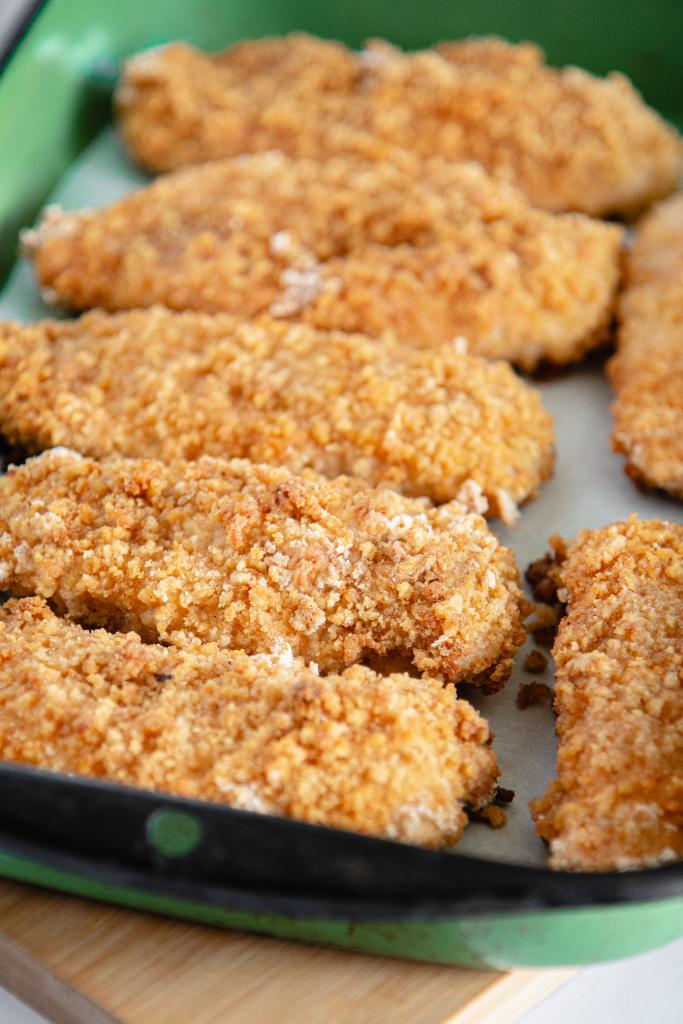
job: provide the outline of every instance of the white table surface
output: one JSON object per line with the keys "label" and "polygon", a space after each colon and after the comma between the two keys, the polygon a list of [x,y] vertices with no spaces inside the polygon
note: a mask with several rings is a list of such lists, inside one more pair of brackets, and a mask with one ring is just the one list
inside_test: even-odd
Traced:
{"label": "white table surface", "polygon": [[[576,976],[521,1018],[519,1024],[576,1024],[580,1022],[606,1024],[642,1024],[646,1021],[655,1021],[659,1024],[680,1024],[683,1019],[683,939],[663,949],[616,963],[581,969]],[[46,1024],[45,1019],[0,987],[0,1024]],[[26,6],[27,0],[0,0],[0,45]],[[283,1024],[288,1023],[283,1016]]]}

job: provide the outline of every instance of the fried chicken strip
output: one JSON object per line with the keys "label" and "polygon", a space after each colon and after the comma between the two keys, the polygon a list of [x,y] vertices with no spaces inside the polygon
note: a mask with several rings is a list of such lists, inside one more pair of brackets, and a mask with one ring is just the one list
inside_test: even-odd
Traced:
{"label": "fried chicken strip", "polygon": [[375,337],[389,330],[405,341],[433,348],[462,335],[475,353],[532,367],[542,359],[570,363],[604,338],[618,281],[621,229],[574,214],[554,215],[532,208],[518,192],[489,178],[480,167],[433,160],[422,164],[418,175],[409,157],[404,167],[343,157],[324,162],[290,159],[270,153],[217,162],[171,174],[103,209],[65,213],[50,207],[38,229],[24,234],[25,245],[48,299],[75,308],[127,309],[161,303],[173,309],[231,313],[246,319],[262,314],[301,321],[320,329],[362,333]]}
{"label": "fried chicken strip", "polygon": [[397,675],[383,677],[359,665],[323,679],[289,654],[249,656],[241,652],[221,652],[212,644],[193,652],[142,643],[135,633],[112,635],[102,630],[88,631],[55,616],[40,597],[8,602],[0,611],[0,758],[58,771],[96,777],[237,807],[434,847],[455,842],[467,824],[463,804],[478,808],[490,801],[498,772],[487,725],[474,708],[436,680]]}
{"label": "fried chicken strip", "polygon": [[195,463],[116,460],[100,463],[64,449],[52,449],[0,478],[0,586],[20,596],[34,594],[49,598],[54,608],[85,624],[135,630],[147,641],[163,640],[187,649],[201,641],[258,653],[283,640],[308,662],[316,661],[324,672],[339,670],[369,655],[399,654],[409,656],[420,671],[498,689],[509,675],[511,658],[525,636],[521,620],[524,607],[514,555],[500,544],[482,519],[455,502],[432,509],[427,500],[405,498],[392,491],[378,491],[351,477],[330,481],[309,472],[299,478],[286,469],[204,457]]}
{"label": "fried chicken strip", "polygon": [[147,310],[111,315],[95,312],[73,321],[49,321],[32,325],[0,324],[0,431],[33,452],[61,444],[97,458],[113,454],[168,459],[193,459],[203,454],[284,465],[296,472],[308,467],[326,476],[357,475],[374,484],[389,483],[402,493],[444,501],[482,491],[492,513],[508,517],[553,471],[553,425],[536,391],[523,383],[505,362],[490,363],[450,345],[435,354],[388,336],[378,341],[358,335],[322,331],[281,321],[241,322],[228,315],[178,314],[157,306]]}
{"label": "fried chicken strip", "polygon": [[683,498],[683,192],[660,205],[643,220],[627,258],[626,285],[619,304],[618,353],[609,363],[609,373],[615,390],[613,448],[626,456],[626,471],[635,479]]}
{"label": "fried chicken strip", "polygon": [[674,190],[683,170],[683,152],[678,134],[647,106],[625,76],[613,73],[603,80],[575,67],[558,70],[545,65],[542,50],[531,44],[511,45],[495,37],[440,44],[436,49],[407,54],[383,42],[373,41],[358,54],[339,44],[300,34],[244,43],[210,56],[180,42],[145,52],[127,62],[115,97],[123,138],[137,161],[157,172],[248,152],[278,148],[289,155],[325,158],[344,152],[360,153],[370,159],[385,160],[398,146],[425,158],[436,154],[450,161],[477,160],[493,175],[520,188],[534,204],[552,210],[577,210],[595,215],[630,214]]}
{"label": "fried chicken strip", "polygon": [[557,670],[556,696],[559,776],[543,797],[531,802],[539,834],[550,843],[550,866],[557,869],[584,870],[624,869],[651,866],[683,856],[683,526],[657,521],[639,521],[634,517],[625,522],[580,534],[559,570],[568,606],[553,649]]}

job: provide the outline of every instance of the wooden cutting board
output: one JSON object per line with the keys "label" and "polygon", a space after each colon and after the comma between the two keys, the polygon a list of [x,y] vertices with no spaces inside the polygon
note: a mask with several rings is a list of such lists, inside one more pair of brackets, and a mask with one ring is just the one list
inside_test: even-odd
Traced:
{"label": "wooden cutting board", "polygon": [[510,1024],[571,975],[572,970],[520,970],[507,973],[438,966],[344,952],[190,924],[121,909],[0,880],[0,983],[56,1024],[318,1024]]}

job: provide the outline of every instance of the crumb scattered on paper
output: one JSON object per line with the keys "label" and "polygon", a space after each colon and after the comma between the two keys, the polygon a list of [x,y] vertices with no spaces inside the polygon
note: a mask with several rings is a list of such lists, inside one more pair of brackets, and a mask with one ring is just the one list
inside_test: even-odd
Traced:
{"label": "crumb scattered on paper", "polygon": [[538,705],[552,700],[553,692],[550,686],[544,683],[536,682],[519,684],[516,701],[518,708],[523,710],[531,706]]}
{"label": "crumb scattered on paper", "polygon": [[541,673],[545,672],[548,666],[548,658],[539,650],[532,650],[526,657],[523,664],[525,671],[532,673]]}

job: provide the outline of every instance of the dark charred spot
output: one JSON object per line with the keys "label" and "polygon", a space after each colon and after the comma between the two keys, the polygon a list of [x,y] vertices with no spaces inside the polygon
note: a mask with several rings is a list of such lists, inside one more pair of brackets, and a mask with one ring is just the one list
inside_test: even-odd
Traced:
{"label": "dark charred spot", "polygon": [[514,800],[515,794],[514,790],[498,786],[493,799],[493,803],[506,805],[510,804]]}

